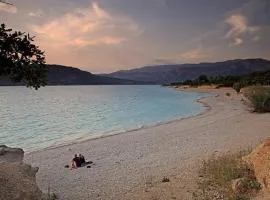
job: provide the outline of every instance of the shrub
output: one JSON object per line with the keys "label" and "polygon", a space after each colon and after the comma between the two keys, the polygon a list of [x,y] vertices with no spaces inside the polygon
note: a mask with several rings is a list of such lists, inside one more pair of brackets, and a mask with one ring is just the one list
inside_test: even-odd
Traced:
{"label": "shrub", "polygon": [[261,184],[256,180],[255,176],[251,177],[248,177],[250,178],[243,181],[242,182],[243,185],[246,190],[253,190],[253,189],[257,191],[257,192],[261,190],[262,188],[261,189]]}
{"label": "shrub", "polygon": [[248,97],[249,101],[250,100],[255,112],[270,112],[270,89],[268,90],[266,90],[258,88],[249,92]]}
{"label": "shrub", "polygon": [[233,84],[233,89],[238,93],[239,93],[242,87],[241,88],[241,83],[237,82]]}
{"label": "shrub", "polygon": [[[261,189],[261,185],[258,182],[254,174],[254,169],[246,163],[242,161],[242,156],[248,154],[244,151],[237,154],[228,154],[221,156],[212,158],[208,160],[203,162],[203,165],[200,171],[200,177],[198,181],[198,190],[193,193],[193,199],[196,200],[221,199],[244,200],[248,200],[255,196],[257,192]],[[232,181],[237,179],[241,179],[242,190],[233,190],[232,185]]]}

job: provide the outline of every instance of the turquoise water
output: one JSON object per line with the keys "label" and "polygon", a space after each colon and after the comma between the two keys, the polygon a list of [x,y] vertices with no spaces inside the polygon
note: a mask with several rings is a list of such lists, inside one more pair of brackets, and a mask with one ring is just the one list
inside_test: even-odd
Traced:
{"label": "turquoise water", "polygon": [[210,94],[178,92],[176,90],[158,86],[53,86],[42,88],[37,91],[22,87],[0,87],[0,144],[5,144],[9,146],[23,148],[27,151],[30,151],[53,146],[105,135],[128,131],[171,121],[177,119],[184,118],[198,114],[204,110],[204,106],[194,101],[200,97],[208,96]]}

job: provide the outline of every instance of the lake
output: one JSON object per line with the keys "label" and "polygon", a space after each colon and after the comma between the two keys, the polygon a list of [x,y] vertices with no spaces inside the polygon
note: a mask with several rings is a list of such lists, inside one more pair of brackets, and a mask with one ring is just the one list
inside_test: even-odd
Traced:
{"label": "lake", "polygon": [[196,99],[212,95],[204,93],[183,92],[177,91],[175,89],[158,86],[47,86],[36,91],[23,87],[0,87],[0,145],[3,144],[13,147],[20,147],[27,151],[31,151],[40,149],[84,140],[113,134],[122,133],[171,121],[196,115],[204,111],[204,106],[196,102]]}

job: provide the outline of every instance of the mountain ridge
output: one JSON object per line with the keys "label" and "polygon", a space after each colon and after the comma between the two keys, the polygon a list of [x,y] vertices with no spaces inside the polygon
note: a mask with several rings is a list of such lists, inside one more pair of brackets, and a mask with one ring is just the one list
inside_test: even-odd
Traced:
{"label": "mountain ridge", "polygon": [[[113,78],[100,75],[96,75],[86,71],[73,67],[69,67],[61,65],[48,65],[47,85],[130,85],[145,84],[145,83],[137,81],[121,79],[117,78]],[[9,80],[6,78],[1,77],[0,80],[0,86],[18,86],[25,85],[22,83],[13,83]]]}
{"label": "mountain ridge", "polygon": [[137,81],[142,81],[157,84],[168,84],[174,82],[184,81],[188,79],[194,79],[203,74],[208,76],[229,75],[243,75],[258,71],[263,71],[270,70],[270,61],[265,59],[259,58],[251,58],[247,59],[237,59],[218,62],[204,62],[196,64],[173,64],[161,65],[147,66],[139,68],[128,70],[122,70],[107,74],[103,74],[104,76],[116,78],[122,78]]}
{"label": "mountain ridge", "polygon": [[[157,65],[149,66],[127,70],[122,70],[107,74],[94,74],[77,68],[60,65],[48,65],[48,85],[133,85],[156,84],[169,84],[175,82],[181,82],[189,79],[193,80],[202,75],[211,76],[215,77],[221,75],[225,76],[230,75],[245,75],[253,72],[270,70],[270,61],[265,59],[257,58],[251,59],[237,59],[218,62],[206,62],[195,64],[177,64]],[[6,86],[23,85],[23,83],[13,83],[6,78],[0,77],[0,86]]]}

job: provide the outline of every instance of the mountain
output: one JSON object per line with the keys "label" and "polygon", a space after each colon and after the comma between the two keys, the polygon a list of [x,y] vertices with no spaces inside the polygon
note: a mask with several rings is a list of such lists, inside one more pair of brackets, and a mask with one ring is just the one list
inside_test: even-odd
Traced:
{"label": "mountain", "polygon": [[213,76],[224,75],[222,76],[231,75],[245,75],[257,71],[263,71],[270,70],[270,61],[262,59],[256,58],[258,59],[242,59],[230,60],[222,62],[210,63],[188,64],[161,65],[153,66],[149,66],[136,69],[119,71],[109,74],[105,74],[105,76],[115,78],[126,79],[136,81],[140,81],[157,84],[168,84],[174,82],[179,82],[184,81],[190,79],[192,80],[203,74],[209,76]]}
{"label": "mountain", "polygon": [[95,75],[89,72],[83,71],[77,68],[63,66],[57,65],[48,65],[49,69],[48,78],[48,85],[122,85],[135,84],[139,84],[139,82],[138,81],[128,80],[117,78],[108,77],[100,75]]}
{"label": "mountain", "polygon": [[[48,79],[47,84],[50,85],[127,85],[142,84],[141,82],[130,80],[126,80],[122,79],[103,76],[99,75],[95,75],[89,72],[83,71],[79,69],[71,67],[69,67],[58,65],[48,65]],[[22,85],[22,83],[14,84],[9,81],[9,80],[3,78],[1,79],[0,80],[0,86],[21,85]]]}
{"label": "mountain", "polygon": [[[270,70],[270,61],[262,59],[239,59],[235,60],[231,60],[222,62],[212,63],[188,64],[163,65],[142,67],[137,69],[118,71],[110,74],[96,75],[89,72],[83,71],[77,68],[69,67],[58,65],[48,65],[49,70],[48,75],[48,85],[124,85],[147,84],[168,84],[174,82],[180,82],[189,79],[194,79],[203,74],[208,76],[229,75],[245,75],[257,71],[263,71]],[[7,85],[23,85],[21,84],[14,84],[4,78],[0,78],[0,86]]]}

